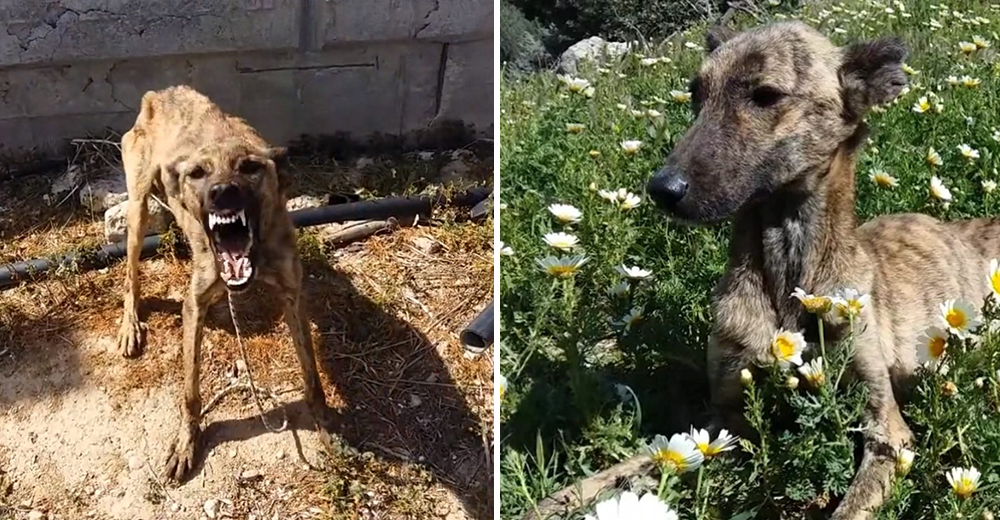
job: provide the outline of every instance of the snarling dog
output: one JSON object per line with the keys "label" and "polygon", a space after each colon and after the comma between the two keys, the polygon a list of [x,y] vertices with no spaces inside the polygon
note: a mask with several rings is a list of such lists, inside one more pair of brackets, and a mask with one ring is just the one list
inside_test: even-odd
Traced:
{"label": "snarling dog", "polygon": [[145,326],[139,319],[139,262],[152,194],[163,196],[191,248],[193,272],[182,309],[184,390],[181,401],[179,430],[167,456],[166,475],[177,480],[184,478],[193,467],[200,432],[201,402],[199,387],[202,332],[208,307],[227,293],[242,293],[259,281],[274,287],[284,309],[284,318],[294,343],[305,384],[305,398],[324,442],[329,440],[328,411],[319,378],[307,315],[302,302],[302,268],[296,249],[296,233],[287,210],[279,170],[286,153],[285,148],[269,146],[245,120],[223,113],[210,99],[188,87],[179,86],[144,94],[136,124],[122,136],[122,157],[128,188],[126,290],[124,296],[124,312],[118,337],[119,353],[130,358],[139,354],[144,342]]}
{"label": "snarling dog", "polygon": [[[797,287],[814,294],[830,295],[847,287],[872,296],[859,319],[852,372],[869,388],[863,455],[856,476],[832,517],[839,519],[868,518],[883,501],[893,473],[893,452],[911,441],[911,433],[899,410],[917,368],[918,335],[937,322],[940,302],[954,297],[978,304],[990,292],[986,276],[990,259],[1000,253],[1000,224],[986,219],[943,222],[922,214],[885,215],[858,226],[855,215],[855,159],[868,134],[863,118],[871,107],[894,100],[907,83],[901,65],[908,51],[897,38],[885,38],[838,47],[815,30],[797,21],[759,27],[734,35],[718,30],[708,38],[708,54],[691,84],[695,120],[668,156],[665,166],[648,181],[647,192],[657,205],[678,221],[703,225],[732,219],[727,270],[713,294],[714,325],[707,355],[712,401],[722,423],[737,427],[742,420],[741,369],[773,363],[770,348],[777,329],[807,330],[807,339],[817,341],[812,319],[790,295]],[[845,324],[828,323],[835,337],[845,337]]]}

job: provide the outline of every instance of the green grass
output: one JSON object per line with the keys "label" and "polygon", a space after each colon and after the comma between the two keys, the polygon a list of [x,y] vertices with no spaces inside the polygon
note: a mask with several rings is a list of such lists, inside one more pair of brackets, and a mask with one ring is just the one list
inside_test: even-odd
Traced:
{"label": "green grass", "polygon": [[[668,435],[707,424],[704,355],[710,325],[709,292],[724,270],[729,227],[687,228],[667,221],[647,201],[625,212],[600,197],[596,190],[625,188],[644,197],[645,184],[693,119],[688,104],[672,101],[670,90],[683,90],[704,56],[684,43],[703,44],[701,28],[694,28],[673,41],[641,51],[646,57],[668,57],[672,61],[646,67],[635,54],[604,70],[585,68],[580,73],[594,88],[593,98],[572,92],[552,73],[502,78],[498,172],[501,177],[499,237],[514,253],[500,258],[500,370],[510,382],[501,408],[501,516],[517,519],[548,494],[637,453],[656,434]],[[840,44],[887,35],[901,36],[912,51],[907,63],[919,72],[910,76],[911,88],[894,103],[866,118],[873,133],[858,162],[858,213],[863,221],[885,213],[917,211],[948,219],[998,214],[1000,192],[986,193],[982,181],[1000,181],[1000,144],[992,136],[1000,126],[999,8],[974,1],[949,2],[947,17],[928,2],[877,4],[853,1],[841,4],[813,5],[798,13],[782,6],[771,7],[770,17],[803,19]],[[688,474],[662,491],[685,518],[724,518],[755,510],[758,518],[802,518],[828,511],[827,504],[841,495],[853,471],[863,387],[848,386],[833,393],[788,392],[778,381],[759,381],[759,405],[767,417],[791,417],[791,427],[778,420],[762,426],[773,442],[767,455],[760,446],[707,464],[699,497],[695,500],[696,477]],[[961,505],[967,515],[988,507],[1000,512],[1000,425],[996,407],[997,342],[987,335],[983,346],[967,357],[956,355],[949,377],[961,388],[958,399],[939,399],[940,375],[922,375],[917,399],[904,412],[917,435],[915,469],[894,487],[894,495],[880,513],[881,518],[954,518],[955,502],[943,474],[950,466],[975,464],[984,474],[984,488]],[[572,279],[556,279],[539,270],[535,260],[560,253],[542,242],[543,234],[569,230],[581,239],[576,251],[590,259]],[[615,267],[637,265],[654,273],[622,297],[610,297],[606,290],[623,279]],[[552,203],[571,204],[582,211],[582,221],[568,228],[557,223],[545,208]],[[955,197],[947,207],[928,197],[930,176],[938,175]],[[944,106],[943,113],[914,113],[913,104],[932,91]],[[644,308],[644,318],[627,332],[613,324],[634,307]],[[885,170],[899,181],[896,188],[879,188],[868,178],[872,170]],[[957,44],[979,35],[992,46],[965,56]],[[947,76],[980,78],[977,88],[950,87]],[[644,142],[637,155],[624,154],[619,143],[635,138]],[[929,146],[939,151],[944,165],[933,169],[924,161]],[[962,143],[979,150],[979,160],[964,161],[957,148]],[[658,123],[631,113],[651,109],[663,115]],[[838,427],[824,407],[837,408],[845,424]],[[568,133],[569,122],[586,125],[581,133]],[[983,390],[973,385],[976,377],[988,378]],[[742,17],[741,27],[765,22]],[[941,22],[942,28],[931,31],[930,20]],[[986,24],[967,21],[978,17],[990,20]]]}

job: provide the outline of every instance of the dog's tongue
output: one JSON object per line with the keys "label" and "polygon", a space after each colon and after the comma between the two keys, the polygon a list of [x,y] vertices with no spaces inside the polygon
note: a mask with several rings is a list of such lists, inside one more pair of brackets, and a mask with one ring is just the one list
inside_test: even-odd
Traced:
{"label": "dog's tongue", "polygon": [[222,268],[221,276],[226,283],[235,280],[242,280],[247,279],[250,275],[252,270],[250,260],[243,251],[237,252],[232,252],[225,250],[221,250]]}

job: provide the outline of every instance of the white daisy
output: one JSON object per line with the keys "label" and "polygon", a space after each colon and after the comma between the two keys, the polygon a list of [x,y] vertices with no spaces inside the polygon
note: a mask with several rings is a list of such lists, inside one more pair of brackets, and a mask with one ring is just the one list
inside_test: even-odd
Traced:
{"label": "white daisy", "polygon": [[674,434],[668,441],[663,435],[657,435],[647,449],[653,461],[677,474],[685,473],[697,469],[704,461],[704,454],[690,438],[682,434]]}
{"label": "white daisy", "polygon": [[918,337],[917,359],[920,364],[930,366],[931,368],[936,367],[945,353],[947,348],[947,340],[948,334],[945,330],[935,326],[930,326]]}
{"label": "white daisy", "polygon": [[953,199],[950,191],[937,176],[932,176],[930,184],[930,194],[935,198],[942,201],[950,201]]}
{"label": "white daisy", "polygon": [[597,504],[595,508],[595,515],[585,515],[584,520],[678,520],[678,514],[663,502],[653,493],[647,493],[641,499],[633,492],[627,491],[617,498],[611,498]]}
{"label": "white daisy", "polygon": [[994,192],[997,188],[997,182],[993,180],[983,180],[982,185],[983,191],[986,193],[990,193]]}
{"label": "white daisy", "polygon": [[866,294],[862,294],[857,290],[850,288],[846,288],[833,298],[833,306],[838,318],[846,320],[853,316],[854,318],[860,317],[865,307],[869,306],[870,300],[870,295]]}
{"label": "white daisy", "polygon": [[1000,261],[996,258],[994,258],[990,261],[988,274],[988,278],[994,299],[1000,302]]}
{"label": "white daisy", "polygon": [[800,332],[793,332],[780,329],[774,335],[771,346],[771,352],[774,357],[776,362],[783,368],[787,368],[791,364],[798,365],[802,364],[801,354],[805,348],[806,344],[803,334]]}
{"label": "white daisy", "polygon": [[551,247],[565,251],[569,251],[578,245],[578,238],[574,235],[562,232],[546,233],[543,238],[544,242]]}
{"label": "white daisy", "polygon": [[817,357],[811,361],[798,367],[798,371],[806,380],[813,387],[817,388],[823,385],[825,381],[825,376],[822,357]]}
{"label": "white daisy", "polygon": [[909,449],[904,448],[897,450],[895,468],[897,475],[904,476],[909,472],[912,467],[913,461],[915,457],[915,453]]}
{"label": "white daisy", "polygon": [[511,256],[515,254],[512,248],[504,243],[503,241],[499,241],[498,246],[498,251],[501,256]]}
{"label": "white daisy", "polygon": [[872,170],[870,174],[870,178],[877,186],[884,188],[893,188],[897,186],[898,182],[896,178],[882,170]]}
{"label": "white daisy", "polygon": [[641,198],[637,195],[630,192],[627,192],[624,197],[619,196],[621,210],[622,209],[628,210],[637,207],[641,202]]}
{"label": "white daisy", "polygon": [[548,207],[549,212],[559,221],[564,224],[570,224],[579,222],[582,218],[582,214],[580,210],[571,205],[562,204],[553,204]]}
{"label": "white daisy", "polygon": [[974,306],[965,301],[954,299],[943,302],[940,306],[941,313],[940,317],[942,325],[945,329],[961,338],[965,338],[976,330],[982,323]]}
{"label": "white daisy", "polygon": [[925,158],[925,160],[930,166],[934,167],[941,166],[943,162],[940,156],[933,147],[929,148]]}
{"label": "white daisy", "polygon": [[947,472],[946,477],[954,492],[960,499],[966,499],[978,490],[981,474],[975,467],[966,468],[956,467]]}
{"label": "white daisy", "polygon": [[978,150],[974,149],[969,146],[965,144],[960,144],[957,148],[964,159],[971,162],[974,161],[980,157]]}
{"label": "white daisy", "polygon": [[612,297],[618,297],[624,294],[629,290],[630,286],[629,281],[622,281],[608,289],[607,294]]}
{"label": "white daisy", "polygon": [[643,307],[640,306],[634,307],[616,324],[625,328],[625,331],[629,331],[640,322],[644,315],[644,311]]}
{"label": "white daisy", "polygon": [[690,92],[684,91],[675,90],[671,90],[669,94],[674,101],[680,103],[686,103],[690,101],[692,96]]}
{"label": "white daisy", "polygon": [[536,262],[542,270],[550,275],[562,278],[566,278],[575,274],[583,266],[590,260],[584,255],[577,255],[575,256],[559,257],[559,258],[551,256],[541,259],[536,260]]}
{"label": "white daisy", "polygon": [[649,277],[652,272],[635,266],[630,267],[623,265],[616,268],[619,273],[633,280],[640,280]]}
{"label": "white daisy", "polygon": [[636,140],[627,140],[621,142],[620,145],[624,153],[629,155],[633,155],[637,153],[642,146],[642,141]]}
{"label": "white daisy", "polygon": [[506,391],[508,384],[507,379],[503,375],[498,373],[497,375],[496,388],[497,395],[498,399],[502,399],[503,396]]}

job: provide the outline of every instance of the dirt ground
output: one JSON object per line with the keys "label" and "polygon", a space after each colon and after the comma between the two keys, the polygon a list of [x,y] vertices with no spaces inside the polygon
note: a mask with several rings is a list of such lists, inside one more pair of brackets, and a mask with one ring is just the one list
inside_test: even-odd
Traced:
{"label": "dirt ground", "polygon": [[[288,334],[264,289],[236,301],[236,315],[256,382],[276,394],[278,403],[265,404],[270,425],[288,421],[288,430],[276,434],[264,427],[251,397],[245,390],[226,394],[204,419],[201,458],[192,478],[179,486],[169,484],[159,476],[179,418],[181,301],[188,277],[188,262],[171,251],[142,263],[143,312],[149,327],[146,351],[136,360],[124,359],[114,352],[114,337],[121,312],[123,263],[95,271],[64,270],[52,278],[0,291],[0,519],[321,518],[411,518],[492,519],[493,366],[490,351],[476,358],[463,353],[457,334],[486,304],[492,295],[492,220],[474,224],[443,212],[433,224],[402,228],[336,249],[324,244],[315,230],[300,232],[309,308],[328,401],[337,414],[338,432],[346,448],[332,455],[321,450],[299,391],[301,380]],[[0,185],[0,263],[40,257],[75,248],[87,248],[104,241],[101,217],[74,203],[40,202],[52,176],[38,175]],[[228,307],[224,301],[211,309],[205,333],[201,388],[204,402],[245,376]],[[375,176],[391,171],[397,187],[419,178],[424,187],[446,182],[423,175],[429,170],[448,172],[438,162],[412,167],[386,160],[364,170],[311,164],[307,178],[324,181],[296,188],[298,193],[361,182],[376,196],[399,190]],[[490,159],[465,158],[470,168],[460,172],[476,184],[491,176]]]}

